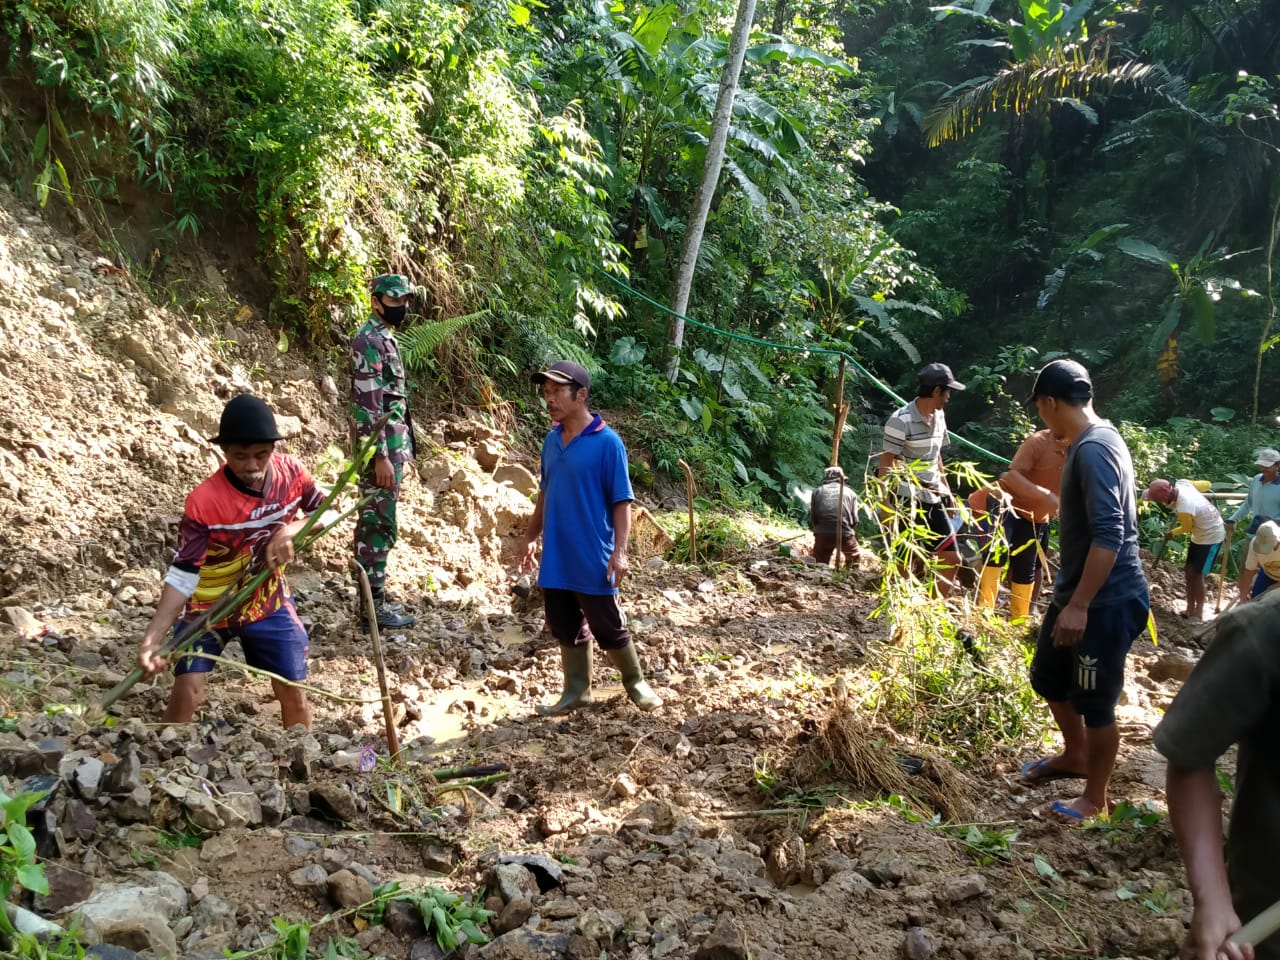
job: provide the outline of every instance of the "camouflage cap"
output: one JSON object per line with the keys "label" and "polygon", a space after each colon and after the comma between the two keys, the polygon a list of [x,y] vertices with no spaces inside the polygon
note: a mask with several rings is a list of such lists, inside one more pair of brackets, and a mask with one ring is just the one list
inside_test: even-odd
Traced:
{"label": "camouflage cap", "polygon": [[394,297],[412,296],[413,290],[406,277],[396,274],[378,275],[373,279],[371,293],[375,295],[386,295]]}

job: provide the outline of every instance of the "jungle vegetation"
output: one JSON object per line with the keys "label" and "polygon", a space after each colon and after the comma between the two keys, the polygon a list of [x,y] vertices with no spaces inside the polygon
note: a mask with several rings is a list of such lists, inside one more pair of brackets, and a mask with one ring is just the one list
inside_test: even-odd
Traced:
{"label": "jungle vegetation", "polygon": [[[703,162],[735,3],[527,0],[16,0],[0,7],[0,173],[16,191],[99,240],[160,287],[181,274],[187,250],[244,251],[237,291],[290,339],[330,351],[360,317],[369,275],[402,271],[423,287],[423,323],[469,317],[416,340],[420,387],[459,400],[507,412],[532,404],[528,372],[558,356],[579,359],[600,374],[594,402],[627,415],[631,443],[660,471],[696,463],[703,493],[731,504],[792,505],[830,458],[838,361],[815,347],[842,351],[908,395],[919,363],[944,359],[972,388],[952,406],[951,425],[1006,457],[1029,424],[1023,399],[1035,366],[1065,351],[1093,367],[1104,414],[1130,423],[1139,470],[1218,477],[1247,469],[1248,448],[1276,435],[1276,293],[1273,267],[1280,209],[1280,6],[1260,0],[968,0],[932,5],[914,0],[760,0],[741,74],[724,164],[698,255],[688,315],[723,331],[792,347],[784,351],[690,327],[675,384],[664,378],[672,283]],[[845,390],[854,407],[841,456],[850,475],[861,475],[891,401],[850,365]]]}

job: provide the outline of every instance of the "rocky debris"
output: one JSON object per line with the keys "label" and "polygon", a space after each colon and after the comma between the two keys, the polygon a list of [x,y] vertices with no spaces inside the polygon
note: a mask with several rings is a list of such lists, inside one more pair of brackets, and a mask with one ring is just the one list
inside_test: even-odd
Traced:
{"label": "rocky debris", "polygon": [[79,905],[71,915],[72,921],[93,934],[95,940],[150,953],[156,956],[175,956],[177,949],[176,939],[168,923],[187,910],[189,898],[185,889],[174,877],[159,871],[137,874],[134,884],[102,884],[90,898]]}
{"label": "rocky debris", "polygon": [[715,927],[698,948],[694,955],[694,960],[750,960],[750,954],[741,932],[731,917],[723,915],[717,922]]}
{"label": "rocky debris", "polygon": [[937,953],[938,947],[933,936],[927,929],[917,926],[912,926],[907,929],[901,948],[901,954],[904,960],[929,960]]}
{"label": "rocky debris", "polygon": [[347,869],[340,869],[327,877],[327,892],[337,907],[354,907],[373,900],[372,886],[367,878]]}
{"label": "rocky debris", "polygon": [[309,864],[292,871],[289,875],[290,883],[299,890],[310,895],[318,901],[327,895],[329,878],[324,868],[317,864]]}

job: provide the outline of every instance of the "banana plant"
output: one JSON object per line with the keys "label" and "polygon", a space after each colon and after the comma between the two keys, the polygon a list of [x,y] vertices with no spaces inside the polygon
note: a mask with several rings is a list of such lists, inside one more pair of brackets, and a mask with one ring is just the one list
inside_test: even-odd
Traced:
{"label": "banana plant", "polygon": [[1249,250],[1231,254],[1223,247],[1211,250],[1214,237],[1210,232],[1195,253],[1183,263],[1163,249],[1137,238],[1127,237],[1117,241],[1117,248],[1135,259],[1168,270],[1176,282],[1165,307],[1162,319],[1153,330],[1147,347],[1153,352],[1168,350],[1174,345],[1185,321],[1189,319],[1202,343],[1212,343],[1216,334],[1216,305],[1227,291],[1234,291],[1245,297],[1260,296],[1257,291],[1245,287],[1237,280],[1219,272],[1232,259],[1255,251]]}

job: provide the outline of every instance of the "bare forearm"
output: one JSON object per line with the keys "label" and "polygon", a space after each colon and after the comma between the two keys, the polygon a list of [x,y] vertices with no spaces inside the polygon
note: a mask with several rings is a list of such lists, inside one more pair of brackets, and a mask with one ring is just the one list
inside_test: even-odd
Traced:
{"label": "bare forearm", "polygon": [[524,539],[526,543],[532,543],[542,535],[544,520],[544,501],[543,492],[539,491],[534,511],[525,530]]}
{"label": "bare forearm", "polygon": [[1221,797],[1214,770],[1210,768],[1184,769],[1170,763],[1167,768],[1166,791],[1171,823],[1186,867],[1189,888],[1197,905],[1229,905],[1231,900],[1223,853]]}
{"label": "bare forearm", "polygon": [[1010,470],[1000,476],[999,485],[1006,491],[1020,501],[1020,505],[1048,513],[1056,513],[1058,508],[1058,497],[1049,490],[1034,483],[1018,471]]}
{"label": "bare forearm", "polygon": [[155,612],[144,631],[143,642],[156,647],[184,610],[188,597],[170,584],[165,584]]}
{"label": "bare forearm", "polygon": [[1095,546],[1089,550],[1083,572],[1069,602],[1073,606],[1080,608],[1087,608],[1106,581],[1116,562],[1118,552]]}
{"label": "bare forearm", "polygon": [[615,551],[627,552],[631,525],[631,505],[629,501],[624,501],[614,505],[612,515],[615,534]]}

